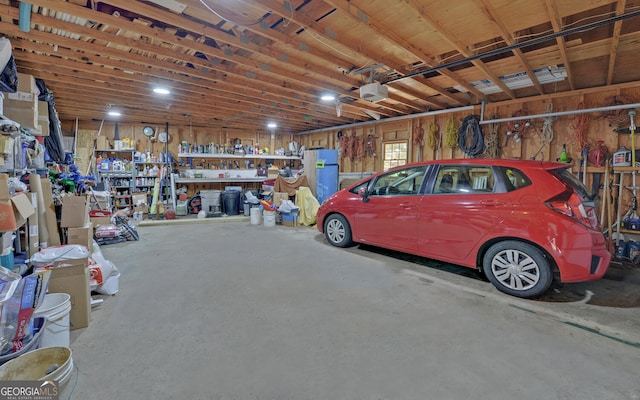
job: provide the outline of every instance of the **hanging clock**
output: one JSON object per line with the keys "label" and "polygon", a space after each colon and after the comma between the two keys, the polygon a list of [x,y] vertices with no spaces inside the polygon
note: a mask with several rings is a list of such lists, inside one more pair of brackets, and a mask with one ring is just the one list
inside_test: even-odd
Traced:
{"label": "hanging clock", "polygon": [[165,132],[160,132],[158,136],[158,140],[162,143],[166,143],[168,140],[169,139],[169,135]]}
{"label": "hanging clock", "polygon": [[149,126],[145,126],[143,129],[143,134],[147,137],[151,137],[154,135],[155,131],[155,130],[153,127]]}

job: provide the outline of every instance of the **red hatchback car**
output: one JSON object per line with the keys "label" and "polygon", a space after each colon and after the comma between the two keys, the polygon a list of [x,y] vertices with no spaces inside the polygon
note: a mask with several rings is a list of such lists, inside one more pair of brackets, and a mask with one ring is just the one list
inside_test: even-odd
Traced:
{"label": "red hatchback car", "polygon": [[564,282],[577,282],[599,279],[605,274],[611,259],[604,236],[600,231],[594,203],[584,185],[572,175],[567,164],[550,162],[494,159],[464,159],[431,161],[409,164],[378,173],[334,194],[321,205],[317,217],[317,227],[333,246],[344,247],[357,243],[364,243],[482,270],[498,290],[517,297],[530,298],[539,296],[546,292],[554,279]]}

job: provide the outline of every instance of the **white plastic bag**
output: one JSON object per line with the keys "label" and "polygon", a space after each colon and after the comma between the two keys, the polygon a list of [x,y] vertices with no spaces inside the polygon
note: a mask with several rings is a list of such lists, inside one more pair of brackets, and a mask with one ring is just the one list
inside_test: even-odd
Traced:
{"label": "white plastic bag", "polygon": [[299,207],[294,204],[291,200],[284,200],[278,208],[279,211],[285,213],[289,213],[295,210],[299,210]]}
{"label": "white plastic bag", "polygon": [[52,264],[57,261],[62,260],[85,258],[89,257],[89,251],[85,246],[75,244],[71,245],[51,246],[37,252],[30,260],[34,267],[44,267]]}
{"label": "white plastic bag", "polygon": [[89,262],[90,274],[90,286],[91,290],[104,295],[115,295],[118,291],[120,273],[116,266],[110,261],[105,258],[100,249],[92,254]]}

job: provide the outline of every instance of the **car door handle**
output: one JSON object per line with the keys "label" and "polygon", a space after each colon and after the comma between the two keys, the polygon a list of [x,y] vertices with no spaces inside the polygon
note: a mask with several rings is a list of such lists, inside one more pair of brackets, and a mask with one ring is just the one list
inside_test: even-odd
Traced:
{"label": "car door handle", "polygon": [[486,206],[501,206],[506,205],[506,202],[499,201],[495,200],[484,200],[480,202],[481,205]]}

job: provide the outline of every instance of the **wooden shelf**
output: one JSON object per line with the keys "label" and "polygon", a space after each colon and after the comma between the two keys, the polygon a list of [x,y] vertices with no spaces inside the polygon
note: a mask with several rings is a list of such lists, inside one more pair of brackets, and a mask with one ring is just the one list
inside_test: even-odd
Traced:
{"label": "wooden shelf", "polygon": [[266,177],[242,178],[236,178],[231,177],[227,178],[177,178],[174,180],[176,184],[179,183],[205,183],[228,182],[263,182],[270,178]]}
{"label": "wooden shelf", "polygon": [[627,172],[640,171],[640,167],[624,166],[616,166],[618,167],[613,167],[614,172]]}
{"label": "wooden shelf", "polygon": [[301,157],[293,156],[285,156],[275,155],[261,154],[257,155],[253,154],[236,154],[214,153],[179,153],[178,156],[180,158],[213,158],[222,159],[226,158],[237,159],[268,159],[291,160],[299,160]]}

